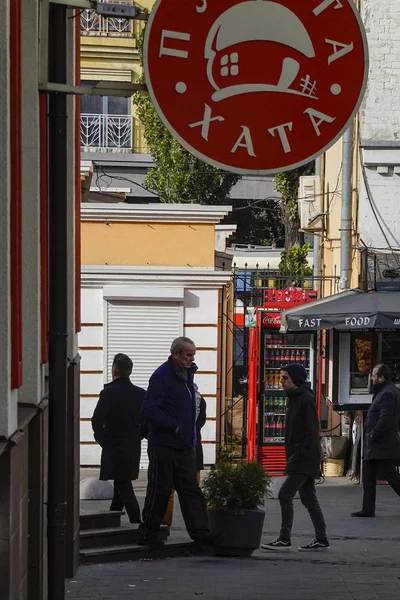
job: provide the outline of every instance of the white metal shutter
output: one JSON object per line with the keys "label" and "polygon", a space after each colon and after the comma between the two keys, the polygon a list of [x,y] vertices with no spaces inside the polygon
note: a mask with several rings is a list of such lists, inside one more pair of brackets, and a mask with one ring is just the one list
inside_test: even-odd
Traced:
{"label": "white metal shutter", "polygon": [[[133,363],[133,370],[131,379],[134,384],[147,389],[149,378],[157,367],[168,359],[172,340],[182,335],[183,327],[183,306],[180,302],[156,301],[107,301],[106,353],[107,365],[106,381],[111,379],[111,369],[114,356],[120,351],[129,355]],[[142,447],[140,468],[147,469],[148,464],[147,447],[147,441],[143,440]]]}

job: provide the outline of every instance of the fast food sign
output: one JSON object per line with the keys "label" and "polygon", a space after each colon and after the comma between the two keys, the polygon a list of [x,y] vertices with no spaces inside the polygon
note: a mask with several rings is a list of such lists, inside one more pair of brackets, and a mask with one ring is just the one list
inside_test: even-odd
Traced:
{"label": "fast food sign", "polygon": [[365,31],[353,0],[157,0],[146,28],[143,57],[146,81],[151,98],[161,119],[174,137],[195,156],[219,168],[237,173],[270,174],[295,168],[310,161],[328,148],[343,134],[359,107],[366,87],[368,64],[368,55]]}

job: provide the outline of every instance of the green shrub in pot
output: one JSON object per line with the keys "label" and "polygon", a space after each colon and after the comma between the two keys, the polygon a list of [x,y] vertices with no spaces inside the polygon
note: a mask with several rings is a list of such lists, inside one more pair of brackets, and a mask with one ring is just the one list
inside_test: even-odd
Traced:
{"label": "green shrub in pot", "polygon": [[217,467],[209,472],[203,481],[202,488],[208,507],[211,528],[214,533],[224,533],[225,535],[215,551],[217,555],[232,556],[250,556],[260,545],[265,514],[259,507],[264,507],[265,500],[269,495],[270,478],[261,465],[255,462],[233,464],[226,462],[220,462]]}

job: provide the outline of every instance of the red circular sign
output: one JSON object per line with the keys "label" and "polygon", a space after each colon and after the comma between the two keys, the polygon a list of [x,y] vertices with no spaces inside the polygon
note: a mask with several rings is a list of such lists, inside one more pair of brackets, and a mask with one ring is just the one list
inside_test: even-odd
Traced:
{"label": "red circular sign", "polygon": [[308,162],[323,152],[341,136],[359,107],[366,86],[368,63],[366,36],[361,20],[352,0],[157,0],[147,25],[144,46],[144,64],[147,87],[159,115],[171,133],[182,145],[199,158],[220,168],[238,173],[270,174],[294,168]]}

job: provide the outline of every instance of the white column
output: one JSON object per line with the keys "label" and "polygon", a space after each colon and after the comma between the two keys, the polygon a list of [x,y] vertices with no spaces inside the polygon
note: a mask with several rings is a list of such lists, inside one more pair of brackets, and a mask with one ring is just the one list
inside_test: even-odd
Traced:
{"label": "white column", "polygon": [[23,16],[22,29],[22,190],[22,259],[23,299],[22,305],[23,315],[23,384],[19,391],[18,400],[25,403],[39,403],[42,395],[41,384],[41,328],[40,305],[41,295],[40,282],[41,278],[40,267],[40,177],[39,98],[37,89],[38,83],[38,56],[36,51],[38,36],[38,8],[36,0],[22,0],[22,12]]}
{"label": "white column", "polygon": [[10,165],[9,78],[9,0],[0,0],[0,114],[0,165],[2,165],[2,173],[0,179],[0,378],[2,389],[0,396],[0,435],[8,437],[17,429],[17,404],[12,402],[13,398],[10,389],[11,357],[10,334],[10,282],[9,278],[10,262]]}

